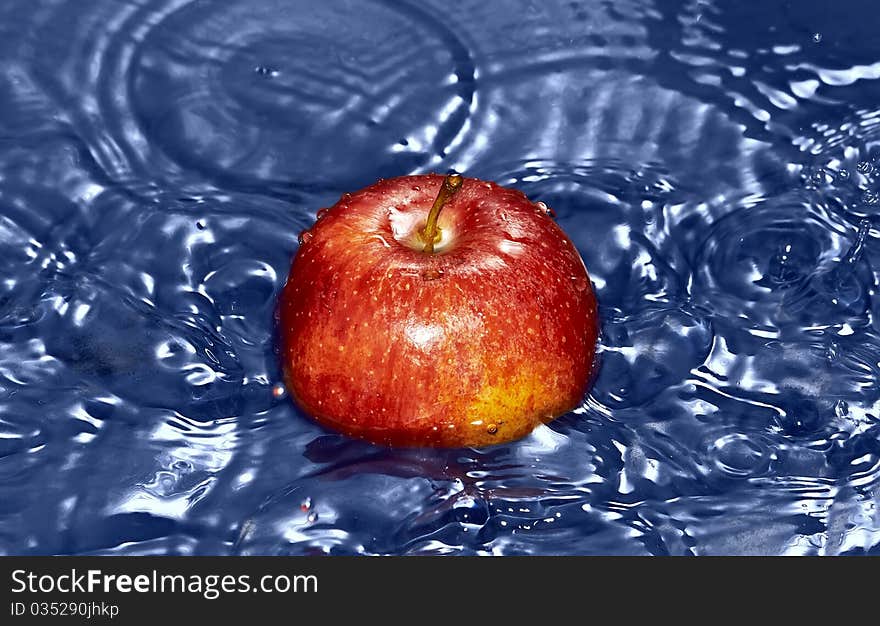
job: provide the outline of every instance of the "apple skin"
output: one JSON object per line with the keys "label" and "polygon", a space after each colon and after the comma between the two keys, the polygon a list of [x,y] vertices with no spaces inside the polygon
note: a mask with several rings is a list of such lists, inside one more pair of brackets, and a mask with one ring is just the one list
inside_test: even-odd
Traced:
{"label": "apple skin", "polygon": [[434,174],[382,180],[354,194],[345,194],[334,207],[322,210],[312,230],[304,232],[280,300],[279,317],[285,382],[297,404],[320,423],[348,435],[391,446],[478,447],[514,440],[581,404],[590,383],[598,331],[597,303],[583,262],[577,250],[543,205],[532,203],[523,193],[481,180],[465,178],[460,189],[446,204],[439,215],[440,238],[433,253],[425,253],[419,233],[445,177]]}

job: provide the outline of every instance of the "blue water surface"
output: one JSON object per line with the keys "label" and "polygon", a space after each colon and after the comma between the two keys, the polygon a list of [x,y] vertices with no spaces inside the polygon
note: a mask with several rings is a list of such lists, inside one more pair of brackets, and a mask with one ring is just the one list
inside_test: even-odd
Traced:
{"label": "blue water surface", "polygon": [[[328,0],[34,0],[0,5],[0,554],[880,554],[880,298],[880,15],[875,0],[598,0],[581,2]],[[602,308],[602,368],[583,406],[518,442],[483,450],[387,450],[326,431],[294,408],[281,383],[273,315],[300,232],[341,195],[384,177],[452,169],[514,187],[551,206],[586,261]]]}

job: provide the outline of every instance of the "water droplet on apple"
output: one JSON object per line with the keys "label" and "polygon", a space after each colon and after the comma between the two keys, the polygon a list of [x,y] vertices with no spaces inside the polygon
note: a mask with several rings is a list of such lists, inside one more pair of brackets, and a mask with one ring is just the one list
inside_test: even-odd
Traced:
{"label": "water droplet on apple", "polygon": [[313,238],[313,234],[308,230],[304,230],[299,234],[298,241],[301,246],[309,242]]}
{"label": "water droplet on apple", "polygon": [[541,210],[544,214],[555,218],[556,216],[555,211],[542,201],[535,202],[536,207]]}
{"label": "water droplet on apple", "polygon": [[574,283],[574,286],[577,291],[582,292],[587,289],[587,282],[585,278],[580,276],[572,276],[571,278]]}
{"label": "water droplet on apple", "polygon": [[316,216],[316,220],[320,220],[324,217],[330,212],[330,208],[322,208],[317,212]]}
{"label": "water droplet on apple", "polygon": [[417,185],[416,185],[412,187],[412,190],[417,191],[421,191],[421,187]]}
{"label": "water droplet on apple", "polygon": [[423,271],[421,275],[424,280],[435,280],[441,278],[443,275],[443,270],[432,268]]}
{"label": "water droplet on apple", "polygon": [[498,428],[496,424],[489,424],[486,429],[488,434],[492,434],[493,435],[497,433],[498,432]]}

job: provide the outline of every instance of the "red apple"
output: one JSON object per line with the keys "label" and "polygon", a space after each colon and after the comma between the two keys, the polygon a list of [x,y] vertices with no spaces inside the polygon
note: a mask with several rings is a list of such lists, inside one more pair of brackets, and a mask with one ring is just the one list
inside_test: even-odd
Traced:
{"label": "red apple", "polygon": [[523,193],[488,182],[455,176],[427,175],[389,178],[341,199],[334,207],[320,211],[314,228],[304,233],[281,298],[280,317],[286,384],[299,405],[322,424],[352,436],[387,445],[456,447],[489,445],[518,438],[580,404],[589,384],[598,330],[597,304],[584,264],[575,247],[549,215],[546,205],[531,202]]}

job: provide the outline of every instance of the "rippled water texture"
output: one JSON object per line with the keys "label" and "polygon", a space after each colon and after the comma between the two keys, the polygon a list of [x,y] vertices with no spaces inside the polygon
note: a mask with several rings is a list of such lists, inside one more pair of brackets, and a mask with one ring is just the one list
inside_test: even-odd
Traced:
{"label": "rippled water texture", "polygon": [[[880,301],[876,292],[880,262],[880,24],[875,1],[669,1],[517,2],[210,0],[3,2],[0,28],[0,553],[17,554],[560,554],[856,554],[880,552]],[[293,408],[280,383],[272,315],[301,231],[312,223],[317,210],[378,177],[452,169],[515,187],[551,206],[580,250],[596,285],[602,313],[602,372],[584,406],[519,442],[490,449],[388,451],[323,430]]]}

